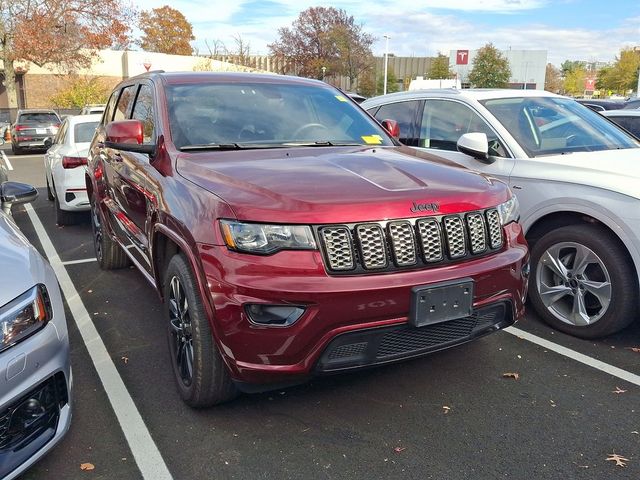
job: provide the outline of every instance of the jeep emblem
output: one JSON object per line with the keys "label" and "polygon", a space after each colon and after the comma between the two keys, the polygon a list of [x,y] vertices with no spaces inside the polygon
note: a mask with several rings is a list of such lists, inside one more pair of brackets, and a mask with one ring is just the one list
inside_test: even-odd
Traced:
{"label": "jeep emblem", "polygon": [[419,203],[413,202],[413,204],[410,210],[410,211],[414,213],[421,212],[437,212],[439,209],[439,204],[434,202],[430,203]]}

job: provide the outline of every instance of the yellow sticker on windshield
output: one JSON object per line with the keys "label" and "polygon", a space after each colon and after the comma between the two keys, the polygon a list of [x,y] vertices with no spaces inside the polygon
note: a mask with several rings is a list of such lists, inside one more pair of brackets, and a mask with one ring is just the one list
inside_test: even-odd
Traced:
{"label": "yellow sticker on windshield", "polygon": [[367,144],[382,144],[383,140],[381,136],[376,134],[373,135],[363,136],[361,136],[361,137],[363,141]]}
{"label": "yellow sticker on windshield", "polygon": [[346,102],[348,101],[344,96],[340,95],[336,95],[335,98],[338,100],[342,102]]}

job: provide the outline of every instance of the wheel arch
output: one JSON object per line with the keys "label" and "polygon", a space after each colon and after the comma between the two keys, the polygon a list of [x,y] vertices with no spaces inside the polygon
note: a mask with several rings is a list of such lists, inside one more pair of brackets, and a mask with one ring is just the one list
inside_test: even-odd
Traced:
{"label": "wheel arch", "polygon": [[526,228],[525,236],[531,249],[539,239],[547,233],[562,226],[579,225],[596,225],[602,227],[609,233],[612,240],[622,247],[628,260],[633,266],[639,282],[640,282],[640,260],[636,252],[631,252],[620,233],[623,233],[623,229],[612,221],[606,221],[591,214],[583,212],[565,210],[567,211],[557,211],[548,213],[536,219]]}

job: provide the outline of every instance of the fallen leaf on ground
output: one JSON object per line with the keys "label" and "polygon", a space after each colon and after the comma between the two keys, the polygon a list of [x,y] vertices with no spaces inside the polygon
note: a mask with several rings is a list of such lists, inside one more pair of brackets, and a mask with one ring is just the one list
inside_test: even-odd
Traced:
{"label": "fallen leaf on ground", "polygon": [[405,448],[407,447],[395,447],[394,450],[396,453],[399,453],[407,449]]}
{"label": "fallen leaf on ground", "polygon": [[444,414],[448,414],[451,409],[451,408],[447,406],[442,406]]}
{"label": "fallen leaf on ground", "polygon": [[629,347],[626,349],[628,349],[636,353],[640,353],[640,347]]}
{"label": "fallen leaf on ground", "polygon": [[627,462],[629,461],[628,459],[620,455],[613,453],[615,454],[609,454],[608,459],[607,457],[606,461],[614,461],[616,462],[616,466],[625,467]]}
{"label": "fallen leaf on ground", "polygon": [[121,358],[124,363],[127,364],[129,360],[128,357],[124,356],[121,357]]}
{"label": "fallen leaf on ground", "polygon": [[621,387],[617,387],[616,385],[616,390],[612,391],[612,393],[619,394],[625,393],[627,391],[619,388]]}
{"label": "fallen leaf on ground", "polygon": [[95,466],[91,463],[82,463],[80,466],[81,470],[86,471],[90,471],[95,469]]}
{"label": "fallen leaf on ground", "polygon": [[512,378],[516,380],[520,379],[519,378],[519,374],[514,372],[507,372],[502,374],[502,377],[507,378]]}
{"label": "fallen leaf on ground", "polygon": [[93,291],[94,290],[90,289],[86,292],[88,293],[92,293]]}

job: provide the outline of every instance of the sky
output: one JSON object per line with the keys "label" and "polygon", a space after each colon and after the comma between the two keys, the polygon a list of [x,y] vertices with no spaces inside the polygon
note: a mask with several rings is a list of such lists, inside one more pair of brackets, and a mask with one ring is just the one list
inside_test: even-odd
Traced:
{"label": "sky", "polygon": [[[640,46],[640,0],[457,0],[388,0],[384,2],[353,0],[336,0],[331,3],[301,0],[172,0],[170,6],[182,12],[193,27],[196,39],[192,44],[202,55],[208,52],[205,42],[222,41],[230,50],[235,46],[234,37],[240,36],[244,42],[249,42],[251,54],[269,54],[267,45],[278,38],[278,28],[290,27],[301,11],[311,6],[330,6],[343,9],[376,38],[372,48],[374,55],[383,55],[385,51],[385,35],[389,36],[389,52],[398,56],[434,56],[441,52],[448,56],[450,50],[477,49],[490,42],[500,49],[540,49],[548,51],[548,62],[558,66],[565,60],[614,61],[622,48]],[[134,6],[140,10],[148,10],[168,4],[166,0],[133,0]]]}

